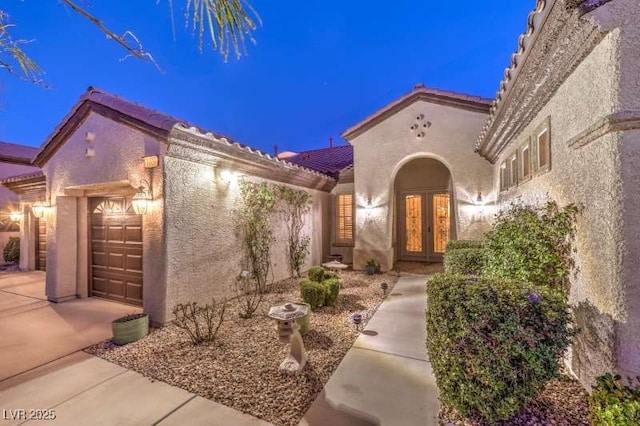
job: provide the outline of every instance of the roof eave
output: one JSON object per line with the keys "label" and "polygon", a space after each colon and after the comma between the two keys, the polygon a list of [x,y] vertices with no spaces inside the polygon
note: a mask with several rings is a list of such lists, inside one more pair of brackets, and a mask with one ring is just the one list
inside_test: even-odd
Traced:
{"label": "roof eave", "polygon": [[345,131],[340,135],[349,142],[355,138],[403,109],[420,100],[438,104],[485,114],[488,114],[491,106],[491,101],[480,98],[473,98],[465,99],[444,93],[440,94],[418,89],[413,91],[405,95],[399,99],[389,104],[363,120]]}

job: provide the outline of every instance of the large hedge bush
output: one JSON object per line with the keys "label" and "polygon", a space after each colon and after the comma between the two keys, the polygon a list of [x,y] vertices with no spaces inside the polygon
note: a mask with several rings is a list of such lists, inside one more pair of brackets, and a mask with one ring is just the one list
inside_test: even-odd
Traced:
{"label": "large hedge bush", "polygon": [[560,209],[556,202],[548,201],[544,207],[537,207],[515,202],[507,209],[498,214],[492,231],[487,234],[484,245],[486,252],[486,264],[483,272],[489,277],[512,279],[531,282],[568,292],[569,273],[573,265],[572,252],[576,218],[580,208],[572,203]]}
{"label": "large hedge bush", "polygon": [[444,269],[446,273],[451,273],[467,275],[479,275],[483,271],[485,263],[485,252],[483,248],[458,248],[460,249],[446,250],[444,257]]}
{"label": "large hedge bush", "polygon": [[509,418],[517,412],[521,404],[532,399],[542,391],[546,382],[558,375],[559,360],[569,345],[574,332],[566,300],[560,293],[541,286],[515,281],[447,274],[437,274],[430,279],[427,286],[427,347],[442,402],[456,409],[464,416],[479,415],[490,422]]}
{"label": "large hedge bush", "polygon": [[448,252],[453,250],[462,249],[478,248],[482,248],[484,242],[477,240],[452,240],[448,242],[444,252]]}
{"label": "large hedge bush", "polygon": [[590,405],[591,409],[590,416],[593,426],[615,426],[640,425],[640,380],[635,387],[629,386],[625,386],[620,383],[621,377],[617,375],[606,374],[597,378],[590,399]]}
{"label": "large hedge bush", "polygon": [[19,262],[20,256],[20,237],[10,237],[7,243],[3,249],[3,255],[5,262]]}

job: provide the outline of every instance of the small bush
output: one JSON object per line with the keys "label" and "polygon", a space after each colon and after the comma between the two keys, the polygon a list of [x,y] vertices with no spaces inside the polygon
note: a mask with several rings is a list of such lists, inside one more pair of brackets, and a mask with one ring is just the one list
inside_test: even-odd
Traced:
{"label": "small bush", "polygon": [[444,272],[449,273],[468,275],[480,275],[484,267],[485,259],[485,253],[483,248],[460,248],[459,249],[449,250],[446,251],[444,257]]}
{"label": "small bush", "polygon": [[509,418],[517,412],[522,404],[536,397],[544,388],[546,382],[558,375],[560,359],[574,334],[567,303],[561,294],[540,286],[519,282],[458,275],[438,274],[430,279],[427,286],[427,348],[442,402],[466,416],[479,415],[491,423]]}
{"label": "small bush", "polygon": [[19,262],[20,256],[20,237],[10,237],[8,241],[3,250],[3,255],[5,262]]}
{"label": "small bush", "polygon": [[220,327],[224,321],[224,317],[227,304],[226,300],[220,305],[214,298],[211,303],[199,307],[197,302],[176,305],[173,310],[173,314],[175,318],[175,324],[184,331],[194,344],[199,344],[208,341],[210,342],[214,340]]}
{"label": "small bush", "polygon": [[337,274],[337,273],[330,271],[325,271],[324,274],[323,280],[326,280],[334,278],[339,279],[339,277]]}
{"label": "small bush", "polygon": [[324,305],[326,294],[326,290],[324,285],[320,283],[313,281],[305,281],[300,284],[301,297],[304,302],[309,304],[312,310],[318,309]]}
{"label": "small bush", "polygon": [[340,283],[339,279],[335,278],[331,278],[323,281],[323,285],[325,288],[326,293],[325,296],[325,306],[334,306],[337,300],[339,293],[340,287]]}
{"label": "small bush", "polygon": [[454,250],[461,249],[482,248],[484,242],[477,240],[452,240],[448,242],[444,253]]}
{"label": "small bush", "polygon": [[596,379],[596,384],[590,397],[590,418],[594,426],[606,426],[613,425],[617,426],[630,425],[636,425],[640,424],[640,377],[638,383],[635,387],[621,385],[620,381],[621,377],[617,375],[606,374]]}
{"label": "small bush", "polygon": [[487,234],[484,245],[486,252],[485,274],[492,277],[525,281],[560,289],[568,293],[569,274],[574,262],[572,257],[576,218],[580,210],[579,206],[571,204],[561,208],[554,201],[548,201],[544,207],[536,207],[516,202],[497,215],[494,229]]}
{"label": "small bush", "polygon": [[322,283],[324,279],[325,271],[322,266],[314,266],[310,268],[308,272],[308,276],[310,280],[318,283]]}

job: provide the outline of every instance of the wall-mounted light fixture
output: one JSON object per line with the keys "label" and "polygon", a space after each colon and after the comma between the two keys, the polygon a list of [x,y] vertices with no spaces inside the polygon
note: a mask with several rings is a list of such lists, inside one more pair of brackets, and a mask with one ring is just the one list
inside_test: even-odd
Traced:
{"label": "wall-mounted light fixture", "polygon": [[23,214],[17,211],[12,211],[11,213],[10,211],[9,217],[12,222],[20,222],[23,218]]}
{"label": "wall-mounted light fixture", "polygon": [[480,193],[479,191],[476,199],[476,204],[480,205],[483,204],[483,199],[481,191]]}
{"label": "wall-mounted light fixture", "polygon": [[149,205],[152,200],[152,196],[151,189],[149,182],[145,179],[141,181],[142,185],[138,187],[138,192],[133,196],[132,201],[132,207],[135,213],[139,215],[144,215],[148,212]]}
{"label": "wall-mounted light fixture", "polygon": [[50,207],[44,202],[40,200],[37,200],[31,207],[31,209],[33,216],[39,219],[43,218]]}
{"label": "wall-mounted light fixture", "polygon": [[144,156],[143,158],[144,168],[146,169],[150,169],[158,167],[159,163],[159,157],[156,155],[153,155],[149,156]]}
{"label": "wall-mounted light fixture", "polygon": [[367,199],[366,204],[366,209],[371,210],[373,208],[371,196],[370,195]]}

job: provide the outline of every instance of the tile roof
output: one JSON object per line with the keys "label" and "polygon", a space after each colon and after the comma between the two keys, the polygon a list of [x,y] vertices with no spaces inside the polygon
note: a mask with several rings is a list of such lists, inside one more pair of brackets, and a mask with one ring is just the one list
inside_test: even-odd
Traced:
{"label": "tile roof", "polygon": [[[213,140],[222,142],[237,149],[239,153],[255,154],[255,160],[264,159],[275,165],[288,165],[308,174],[320,176],[319,171],[283,159],[281,160],[262,152],[247,145],[242,144],[223,134],[203,129],[188,122],[171,116],[137,103],[132,102],[114,95],[90,86],[45,142],[34,160],[38,166],[42,166],[65,141],[69,132],[74,130],[77,125],[82,121],[89,110],[97,106],[102,110],[108,111],[108,117],[115,112],[118,117],[122,117],[128,122],[142,128],[160,138],[168,138],[171,131],[175,128],[185,129],[197,135],[202,135]],[[209,147],[216,149],[213,145]]]}
{"label": "tile roof", "polygon": [[[518,37],[518,46],[516,52],[512,54],[509,66],[505,69],[504,76],[499,85],[499,89],[496,94],[496,98],[492,101],[489,116],[476,142],[475,148],[476,152],[480,151],[482,145],[487,143],[487,138],[499,110],[509,95],[510,89],[515,81],[531,49],[550,10],[557,0],[536,0],[535,8],[529,13],[527,20],[527,30]],[[570,8],[579,8],[582,14],[590,12],[608,3],[613,0],[567,0],[565,7]]]}
{"label": "tile roof", "polygon": [[353,164],[353,147],[350,145],[345,145],[305,151],[301,152],[294,156],[286,159],[289,162],[335,177],[343,169]]}
{"label": "tile roof", "polygon": [[427,88],[422,84],[419,83],[414,86],[413,90],[367,117],[342,133],[342,137],[348,140],[351,140],[394,114],[410,105],[416,101],[420,100],[473,111],[484,113],[488,113],[492,100],[486,98],[449,91]]}
{"label": "tile roof", "polygon": [[0,160],[13,161],[24,163],[31,163],[32,158],[39,152],[39,148],[22,145],[11,143],[4,142],[0,142]]}
{"label": "tile roof", "polygon": [[40,170],[34,171],[19,175],[7,177],[0,179],[0,184],[20,182],[28,180],[33,179],[44,177],[44,173]]}

